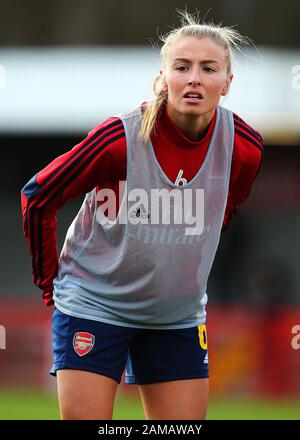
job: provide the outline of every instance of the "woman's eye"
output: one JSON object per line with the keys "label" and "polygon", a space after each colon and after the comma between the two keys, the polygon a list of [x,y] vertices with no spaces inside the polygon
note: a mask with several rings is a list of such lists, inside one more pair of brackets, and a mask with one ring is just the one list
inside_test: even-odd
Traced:
{"label": "woman's eye", "polygon": [[213,68],[208,66],[204,66],[203,69],[204,71],[209,73],[214,72],[215,72],[215,68],[214,70]]}
{"label": "woman's eye", "polygon": [[185,71],[186,68],[187,70],[187,66],[180,66],[176,67],[176,70],[183,71]]}

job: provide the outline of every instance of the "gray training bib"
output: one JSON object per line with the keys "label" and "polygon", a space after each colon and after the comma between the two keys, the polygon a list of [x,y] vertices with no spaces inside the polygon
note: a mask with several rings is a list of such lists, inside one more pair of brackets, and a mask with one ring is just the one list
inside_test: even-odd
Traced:
{"label": "gray training bib", "polygon": [[167,177],[157,160],[150,140],[146,143],[138,137],[141,120],[141,109],[137,108],[118,116],[123,122],[127,144],[127,180],[120,187],[123,193],[117,218],[107,219],[99,202],[99,196],[111,194],[109,190],[100,195],[95,189],[87,194],[79,212],[69,228],[60,257],[58,275],[54,280],[54,300],[56,308],[69,315],[129,327],[160,329],[171,329],[195,326],[204,323],[206,315],[205,308],[207,301],[206,286],[219,241],[227,202],[234,138],[234,125],[231,111],[218,106],[216,110],[216,120],[209,147],[204,162],[193,179],[183,186],[176,185]]}

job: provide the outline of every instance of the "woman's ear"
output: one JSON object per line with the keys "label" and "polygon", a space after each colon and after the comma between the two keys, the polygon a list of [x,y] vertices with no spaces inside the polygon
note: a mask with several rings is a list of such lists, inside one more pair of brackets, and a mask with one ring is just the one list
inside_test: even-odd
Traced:
{"label": "woman's ear", "polygon": [[160,70],[160,74],[162,78],[162,87],[164,92],[167,92],[168,91],[168,87],[166,82],[165,79],[164,71],[161,68]]}
{"label": "woman's ear", "polygon": [[221,95],[224,96],[228,93],[230,86],[231,83],[233,78],[233,74],[229,74],[227,78],[226,83],[222,90]]}

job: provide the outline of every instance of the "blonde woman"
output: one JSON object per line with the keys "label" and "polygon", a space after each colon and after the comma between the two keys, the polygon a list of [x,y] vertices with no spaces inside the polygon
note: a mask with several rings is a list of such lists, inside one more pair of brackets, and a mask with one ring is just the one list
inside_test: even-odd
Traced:
{"label": "blonde woman", "polygon": [[[124,369],[126,383],[137,383],[147,419],[204,419],[206,414],[209,390],[209,380],[206,323],[207,282],[222,231],[247,197],[260,166],[263,148],[261,135],[237,115],[219,105],[220,98],[228,93],[232,79],[232,48],[238,48],[246,41],[234,29],[196,22],[186,11],[182,15],[182,26],[173,30],[163,38],[161,70],[154,82],[154,99],[118,116],[109,118],[93,129],[80,144],[56,159],[32,178],[22,190],[24,229],[32,257],[34,282],[41,288],[46,305],[53,306],[53,342],[54,362],[50,373],[57,377],[61,419],[112,419],[116,391]],[[80,211],[69,228],[61,254],[58,259],[56,243],[56,212],[69,198],[86,195]]]}

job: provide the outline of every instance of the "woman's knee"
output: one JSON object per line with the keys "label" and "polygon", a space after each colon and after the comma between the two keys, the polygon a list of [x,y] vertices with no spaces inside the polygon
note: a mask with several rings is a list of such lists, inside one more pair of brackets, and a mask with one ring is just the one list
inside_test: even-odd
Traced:
{"label": "woman's knee", "polygon": [[68,370],[66,369],[57,371],[57,381],[60,413],[61,419],[67,420],[108,419],[112,418],[114,402],[118,384],[115,380],[109,377],[94,373],[78,370]]}
{"label": "woman's knee", "polygon": [[187,419],[200,420],[204,419],[206,415],[209,391],[209,381],[206,377],[205,379],[176,380],[146,385],[140,385],[139,388],[146,417],[149,419]]}

